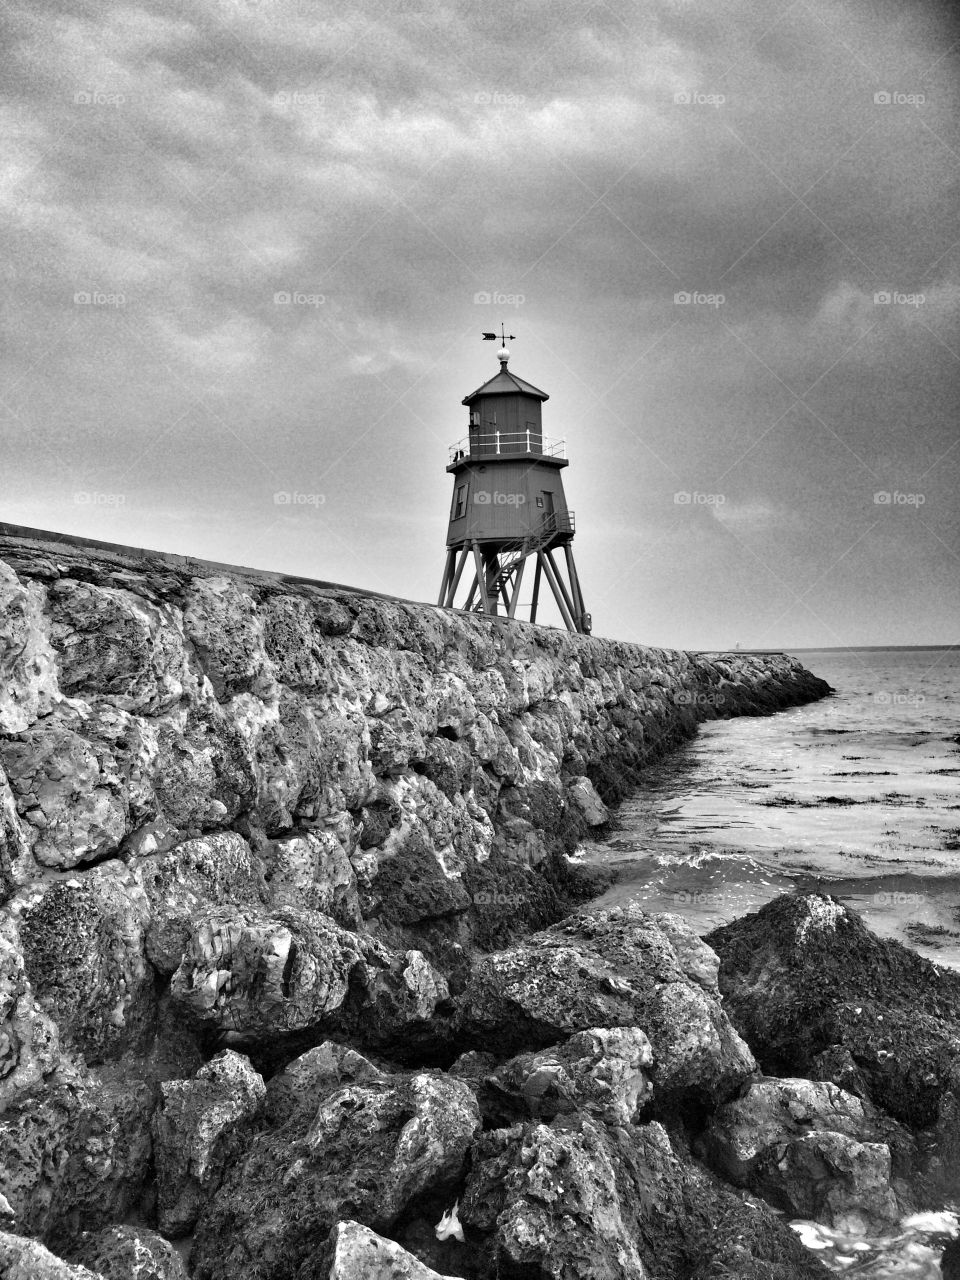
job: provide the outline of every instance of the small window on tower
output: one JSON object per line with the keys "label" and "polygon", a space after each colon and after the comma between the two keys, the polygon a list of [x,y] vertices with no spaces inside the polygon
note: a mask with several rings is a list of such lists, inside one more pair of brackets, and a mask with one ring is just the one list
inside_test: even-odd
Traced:
{"label": "small window on tower", "polygon": [[480,425],[480,411],[477,409],[472,409],[470,413],[470,425],[474,427]]}
{"label": "small window on tower", "polygon": [[543,497],[538,495],[536,499],[536,504],[538,508],[543,508],[544,504]]}
{"label": "small window on tower", "polygon": [[454,521],[464,516],[466,511],[468,485],[458,485],[455,492],[455,497],[453,517]]}

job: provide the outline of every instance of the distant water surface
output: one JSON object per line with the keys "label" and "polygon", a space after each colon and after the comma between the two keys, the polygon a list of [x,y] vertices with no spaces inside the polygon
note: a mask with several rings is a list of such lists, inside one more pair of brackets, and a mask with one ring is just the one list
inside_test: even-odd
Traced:
{"label": "distant water surface", "polygon": [[800,661],[837,690],[827,699],[768,717],[751,717],[708,723],[691,743],[647,771],[643,784],[618,810],[614,829],[605,841],[586,843],[582,852],[588,859],[616,865],[621,879],[596,905],[635,901],[652,910],[677,910],[702,933],[756,908],[787,889],[818,887],[852,905],[876,933],[897,938],[937,962],[960,969],[960,649],[802,651]]}

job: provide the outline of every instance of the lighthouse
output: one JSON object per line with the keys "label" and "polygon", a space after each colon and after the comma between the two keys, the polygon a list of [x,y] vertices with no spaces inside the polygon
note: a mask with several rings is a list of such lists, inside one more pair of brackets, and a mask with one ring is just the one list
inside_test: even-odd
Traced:
{"label": "lighthouse", "polygon": [[[452,608],[462,584],[466,594],[463,609],[515,618],[527,564],[532,562],[533,580],[529,621],[536,623],[542,582],[546,581],[568,630],[584,633],[591,631],[573,555],[574,513],[567,505],[561,472],[568,466],[564,441],[553,441],[543,434],[542,407],[549,395],[510,371],[506,335],[502,333],[497,374],[462,400],[469,413],[467,435],[451,447],[447,471],[453,476],[453,494],[446,542],[447,552],[438,605]],[[485,339],[496,339],[496,334],[484,334]]]}

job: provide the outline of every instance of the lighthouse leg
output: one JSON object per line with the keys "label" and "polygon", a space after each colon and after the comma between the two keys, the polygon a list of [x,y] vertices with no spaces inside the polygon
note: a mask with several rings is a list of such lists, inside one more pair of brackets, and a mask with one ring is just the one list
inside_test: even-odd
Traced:
{"label": "lighthouse leg", "polygon": [[465,545],[460,552],[456,569],[449,590],[447,602],[447,607],[453,607],[455,598],[467,559],[469,551]]}
{"label": "lighthouse leg", "polygon": [[577,629],[572,617],[565,591],[556,573],[555,567],[550,560],[549,552],[539,553],[542,557],[543,569],[554,595],[557,604],[565,624],[570,631],[576,631]]}
{"label": "lighthouse leg", "polygon": [[454,548],[448,548],[442,581],[438,599],[438,606],[443,606],[446,600],[448,585],[452,574],[455,554]]}
{"label": "lighthouse leg", "polygon": [[526,563],[526,558],[519,562],[517,569],[512,595],[508,605],[508,617],[512,619],[515,615],[520,593],[520,589]]}
{"label": "lighthouse leg", "polygon": [[483,612],[487,614],[491,613],[490,601],[488,596],[486,578],[486,570],[478,544],[475,540],[472,545],[474,557],[476,572]]}
{"label": "lighthouse leg", "polygon": [[576,614],[578,625],[578,630],[582,628],[584,615],[587,613],[578,574],[576,568],[571,543],[564,543],[564,551],[574,602],[576,606]]}
{"label": "lighthouse leg", "polygon": [[576,611],[571,593],[568,592],[561,573],[554,560],[552,550],[546,550],[545,554],[550,566],[553,570],[555,578],[566,605],[568,613],[573,623],[573,630],[578,631],[579,627],[576,622]]}
{"label": "lighthouse leg", "polygon": [[532,596],[530,619],[530,623],[536,623],[540,587],[542,570],[541,559],[541,552],[536,552],[536,563]]}

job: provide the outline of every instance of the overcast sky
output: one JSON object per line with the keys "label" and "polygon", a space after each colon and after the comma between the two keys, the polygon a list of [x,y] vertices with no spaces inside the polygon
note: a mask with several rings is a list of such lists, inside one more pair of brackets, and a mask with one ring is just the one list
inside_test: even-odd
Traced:
{"label": "overcast sky", "polygon": [[950,642],[960,640],[960,307],[958,54],[948,6],[883,0],[651,0],[326,4],[308,0],[165,0],[138,5],[7,0],[2,7],[4,359],[0,389],[0,519],[313,576],[434,601],[440,584],[450,492],[446,447],[467,429],[462,397],[495,372],[494,347],[479,336],[503,320],[513,334],[511,369],[549,393],[544,429],[568,441],[567,498],[577,515],[577,562],[597,634],[682,647]]}

